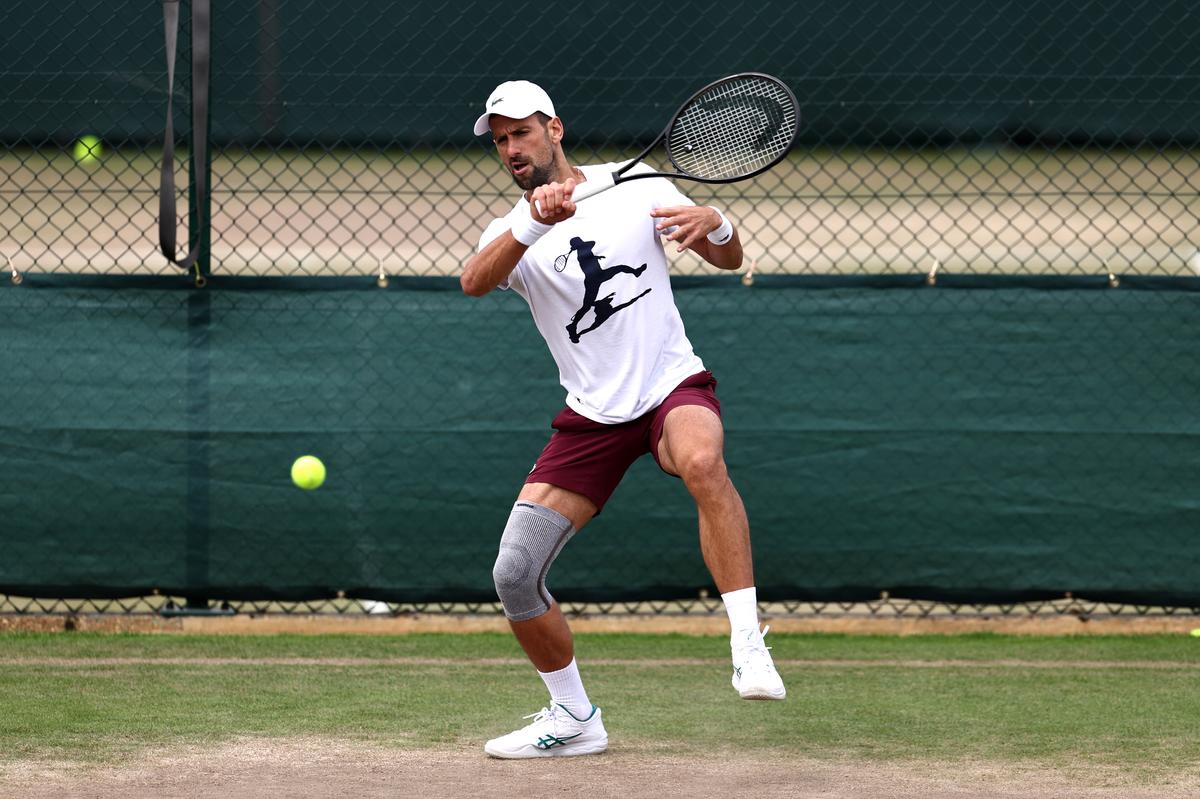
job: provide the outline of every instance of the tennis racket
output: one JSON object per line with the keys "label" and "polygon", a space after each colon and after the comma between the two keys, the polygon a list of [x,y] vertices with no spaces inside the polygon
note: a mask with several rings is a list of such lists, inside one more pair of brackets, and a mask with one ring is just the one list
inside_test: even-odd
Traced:
{"label": "tennis racket", "polygon": [[[799,111],[794,93],[779,79],[762,73],[740,73],[716,81],[700,89],[681,106],[662,133],[639,155],[610,174],[591,178],[576,188],[571,199],[579,202],[628,181],[646,178],[662,177],[710,183],[731,183],[761,174],[781,161],[795,142],[799,125]],[[675,172],[638,172],[630,175],[630,170],[645,159],[659,144],[665,142],[666,156]]]}

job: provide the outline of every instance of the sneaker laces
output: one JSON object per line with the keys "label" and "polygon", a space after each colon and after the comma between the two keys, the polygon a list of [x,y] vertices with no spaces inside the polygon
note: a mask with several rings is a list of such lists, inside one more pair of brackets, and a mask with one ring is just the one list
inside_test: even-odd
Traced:
{"label": "sneaker laces", "polygon": [[552,706],[550,707],[545,707],[534,713],[523,716],[522,719],[534,719],[531,723],[525,726],[523,729],[529,729],[537,726],[546,721],[555,722],[556,714],[556,709]]}
{"label": "sneaker laces", "polygon": [[744,640],[734,647],[735,652],[743,664],[759,669],[774,668],[769,652],[772,648],[764,644],[764,639],[770,628],[768,624],[759,632],[755,629],[748,630]]}

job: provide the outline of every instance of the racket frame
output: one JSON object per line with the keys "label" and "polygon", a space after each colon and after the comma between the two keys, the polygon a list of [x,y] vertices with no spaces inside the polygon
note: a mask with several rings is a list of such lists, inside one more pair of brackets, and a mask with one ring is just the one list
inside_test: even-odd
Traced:
{"label": "racket frame", "polygon": [[[757,176],[772,168],[785,158],[795,142],[799,132],[799,106],[794,93],[784,82],[773,76],[757,72],[743,72],[727,76],[710,83],[695,92],[681,104],[658,137],[636,157],[626,162],[611,174],[613,186],[621,183],[643,178],[681,178],[706,184],[723,184],[736,182]],[[682,169],[667,150],[667,159],[679,172],[655,172],[626,175],[627,171],[640,162],[665,140],[685,110],[703,94],[725,83],[748,77],[763,78],[779,85],[788,95],[796,114],[796,121],[791,140],[776,158],[751,172],[733,177],[709,178],[691,175]],[[603,180],[604,186],[575,199],[583,199],[611,187]],[[587,185],[586,181],[580,188]]]}

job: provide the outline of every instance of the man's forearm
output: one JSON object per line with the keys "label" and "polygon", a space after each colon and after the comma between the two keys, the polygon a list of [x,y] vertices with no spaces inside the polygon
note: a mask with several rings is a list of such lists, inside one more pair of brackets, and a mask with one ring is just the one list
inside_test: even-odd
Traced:
{"label": "man's forearm", "polygon": [[460,280],[461,289],[470,296],[482,296],[493,290],[509,276],[527,249],[525,245],[515,239],[510,231],[506,231],[470,258],[464,267]]}
{"label": "man's forearm", "polygon": [[716,245],[706,239],[702,239],[695,243],[692,248],[699,256],[712,265],[722,270],[734,270],[740,268],[743,262],[743,250],[737,230],[734,228],[732,238],[725,245]]}

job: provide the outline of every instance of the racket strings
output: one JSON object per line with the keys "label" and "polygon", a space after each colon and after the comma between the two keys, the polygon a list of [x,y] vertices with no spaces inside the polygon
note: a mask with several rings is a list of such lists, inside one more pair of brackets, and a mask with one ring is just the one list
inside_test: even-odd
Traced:
{"label": "racket strings", "polygon": [[721,86],[699,98],[682,119],[678,130],[681,143],[680,160],[687,162],[686,170],[717,177],[729,177],[754,171],[772,162],[790,143],[794,126],[794,116],[784,104],[790,105],[790,99],[771,82],[739,82]]}
{"label": "racket strings", "polygon": [[787,89],[766,77],[748,76],[720,84],[701,94],[680,112],[668,135],[666,144],[668,156],[678,169],[686,174],[707,179],[727,179],[751,174],[771,164],[789,148],[795,135],[797,120],[795,104]]}

